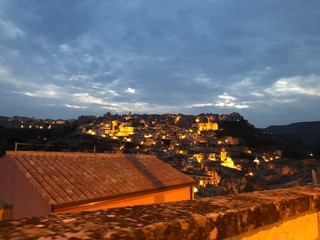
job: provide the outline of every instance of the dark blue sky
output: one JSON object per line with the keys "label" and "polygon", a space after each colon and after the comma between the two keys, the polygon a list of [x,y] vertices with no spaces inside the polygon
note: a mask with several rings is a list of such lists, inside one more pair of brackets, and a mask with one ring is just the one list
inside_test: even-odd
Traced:
{"label": "dark blue sky", "polygon": [[232,0],[160,0],[108,0],[102,1],[50,0],[0,0],[0,115],[10,116],[15,115],[68,119],[87,114],[101,115],[109,111],[113,113],[182,113],[186,114],[239,112],[258,128],[274,124],[285,124],[294,122],[320,120],[320,41],[320,0],[270,0],[266,1]]}

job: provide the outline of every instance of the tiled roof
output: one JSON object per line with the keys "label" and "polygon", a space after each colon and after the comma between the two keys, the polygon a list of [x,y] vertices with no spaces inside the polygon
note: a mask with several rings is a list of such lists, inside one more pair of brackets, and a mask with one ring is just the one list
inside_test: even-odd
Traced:
{"label": "tiled roof", "polygon": [[50,205],[57,205],[97,199],[105,199],[123,195],[182,185],[193,185],[194,180],[151,155],[132,155],[110,154],[76,153],[46,152],[7,152],[6,155],[25,176],[34,187]]}

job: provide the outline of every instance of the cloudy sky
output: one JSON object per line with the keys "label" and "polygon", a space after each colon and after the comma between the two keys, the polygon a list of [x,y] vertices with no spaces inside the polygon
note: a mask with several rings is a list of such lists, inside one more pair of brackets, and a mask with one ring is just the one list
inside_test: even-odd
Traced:
{"label": "cloudy sky", "polygon": [[320,120],[320,0],[314,0],[145,0],[45,0],[0,0],[0,115],[7,116],[17,115],[41,118],[76,118],[80,115],[102,115],[107,112],[116,113],[182,113],[186,114],[239,112],[257,127],[295,122]]}

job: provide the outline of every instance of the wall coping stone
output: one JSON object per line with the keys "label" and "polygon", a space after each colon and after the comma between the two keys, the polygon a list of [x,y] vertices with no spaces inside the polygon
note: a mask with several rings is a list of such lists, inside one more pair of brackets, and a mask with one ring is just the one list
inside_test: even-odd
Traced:
{"label": "wall coping stone", "polygon": [[189,200],[169,203],[135,206],[96,211],[53,215],[37,218],[28,218],[17,220],[9,220],[0,221],[0,239],[60,239],[66,238],[95,239],[167,239],[222,239],[238,235],[254,229],[285,220],[291,217],[311,210],[318,211],[320,204],[320,186],[305,186],[292,188],[261,191],[241,194],[237,194],[193,200]]}

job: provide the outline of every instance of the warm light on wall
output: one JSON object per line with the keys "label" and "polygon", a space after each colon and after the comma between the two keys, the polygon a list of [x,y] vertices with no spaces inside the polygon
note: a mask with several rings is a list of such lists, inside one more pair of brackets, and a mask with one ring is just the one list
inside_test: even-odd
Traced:
{"label": "warm light on wall", "polygon": [[186,135],[182,135],[181,134],[180,139],[186,139]]}
{"label": "warm light on wall", "polygon": [[224,148],[223,147],[220,153],[220,155],[221,161],[225,161],[227,158],[227,150],[226,152]]}
{"label": "warm light on wall", "polygon": [[215,153],[211,153],[208,155],[208,159],[214,161],[216,160],[216,154]]}
{"label": "warm light on wall", "polygon": [[197,162],[199,163],[203,162],[201,161],[204,160],[205,157],[203,153],[198,153],[200,154],[193,154],[193,157],[196,158]]}
{"label": "warm light on wall", "polygon": [[181,116],[176,116],[174,123],[176,124],[181,118]]}
{"label": "warm light on wall", "polygon": [[201,186],[205,186],[204,181],[203,180],[199,180],[199,185]]}
{"label": "warm light on wall", "polygon": [[210,123],[198,123],[198,130],[201,131],[210,131],[214,130],[212,131],[218,130],[218,124],[216,123],[212,123],[208,122]]}
{"label": "warm light on wall", "polygon": [[130,127],[126,126],[124,127],[120,127],[118,133],[117,131],[116,136],[121,137],[127,137],[131,135],[134,135],[134,127]]}
{"label": "warm light on wall", "polygon": [[96,135],[96,132],[90,129],[90,130],[87,131],[88,134],[92,135]]}

